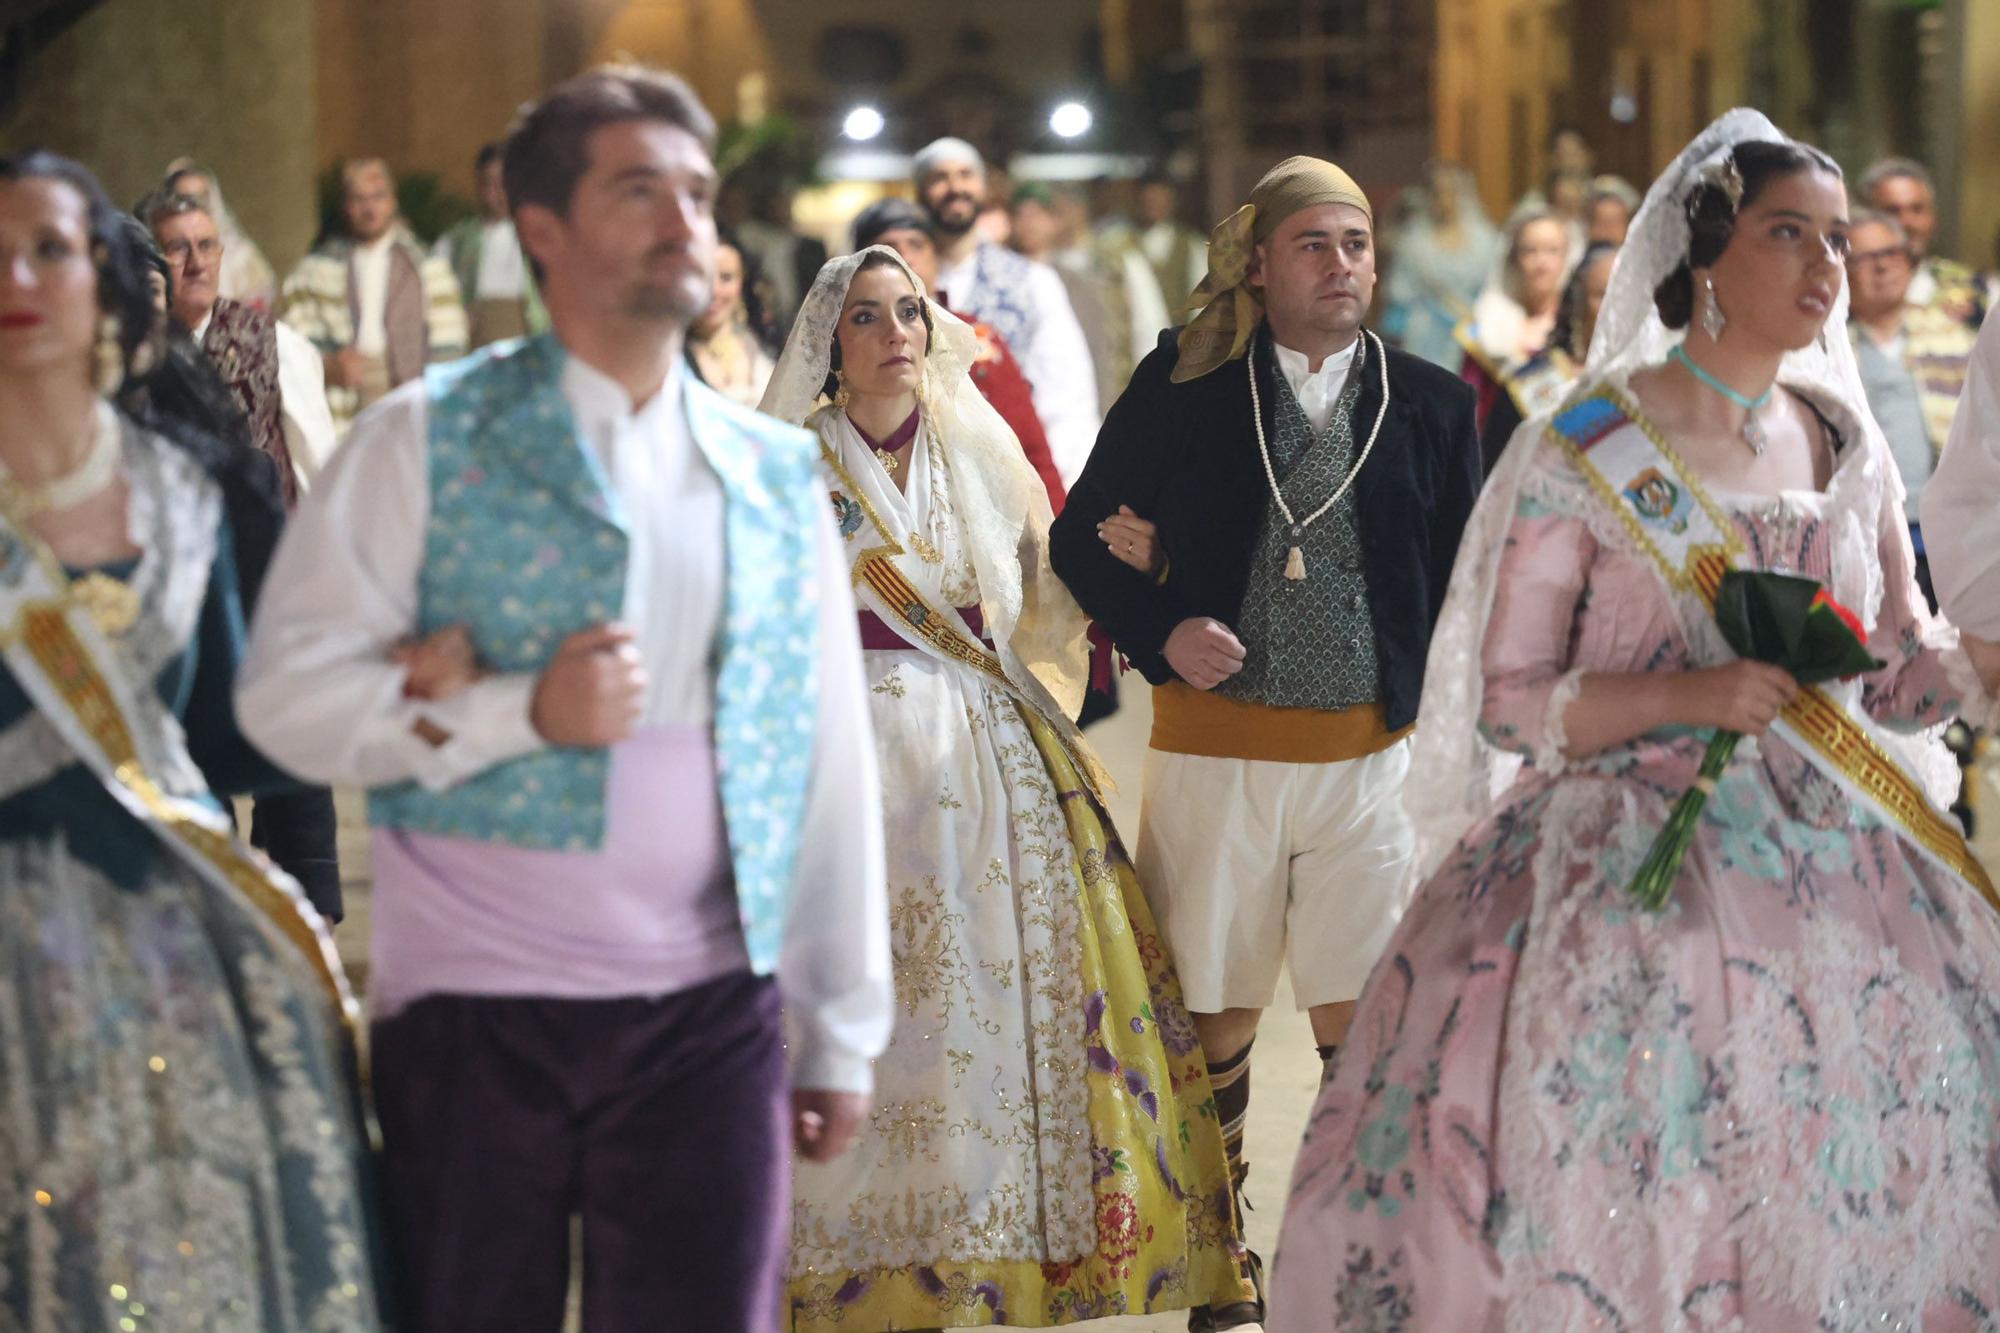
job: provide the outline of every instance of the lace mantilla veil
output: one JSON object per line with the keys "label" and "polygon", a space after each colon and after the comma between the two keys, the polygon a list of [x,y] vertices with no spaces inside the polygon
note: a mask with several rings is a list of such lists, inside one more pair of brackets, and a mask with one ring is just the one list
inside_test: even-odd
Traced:
{"label": "lace mantilla veil", "polygon": [[[1509,527],[1521,495],[1550,441],[1548,426],[1559,408],[1526,421],[1509,441],[1467,524],[1430,651],[1406,801],[1418,831],[1417,883],[1429,878],[1463,835],[1492,810],[1518,774],[1522,759],[1487,743],[1478,730],[1485,690],[1482,649]],[[1761,113],[1738,108],[1726,113],[1695,138],[1649,190],[1617,259],[1590,347],[1586,378],[1565,397],[1565,407],[1608,384],[1622,387],[1635,371],[1663,363],[1683,335],[1664,326],[1654,304],[1654,290],[1687,256],[1691,234],[1684,203],[1707,169],[1723,164],[1739,143],[1791,141]],[[1820,339],[1783,359],[1778,382],[1808,395],[1838,426],[1845,440],[1838,484],[1851,494],[1835,536],[1834,597],[1858,612],[1872,631],[1881,606],[1884,581],[1876,554],[1881,542],[1901,542],[1904,570],[1913,569],[1899,472],[1868,406],[1847,328],[1848,294],[1844,281]],[[1957,771],[1934,730],[1917,736],[1888,736],[1863,719],[1864,724],[1943,805],[1956,784]],[[1711,626],[1681,615],[1682,629],[1716,661],[1730,656]],[[1845,693],[1850,711],[1858,714],[1851,685]],[[1938,639],[1957,635],[1937,626]],[[1574,696],[1559,688],[1558,702]]]}
{"label": "lace mantilla veil", "polygon": [[[979,392],[969,373],[980,349],[976,332],[933,300],[928,303],[933,329],[918,395],[925,425],[947,456],[969,555],[980,587],[984,620],[1009,679],[1073,745],[1081,742],[1070,721],[1080,710],[1088,678],[1087,618],[1050,567],[1048,533],[1052,515],[1045,489],[1011,429]],[[759,407],[762,412],[814,430],[824,441],[823,418],[840,411],[822,398],[838,324],[852,279],[870,255],[886,256],[908,279],[914,291],[926,296],[923,284],[892,248],[876,245],[825,264],[803,304]]]}

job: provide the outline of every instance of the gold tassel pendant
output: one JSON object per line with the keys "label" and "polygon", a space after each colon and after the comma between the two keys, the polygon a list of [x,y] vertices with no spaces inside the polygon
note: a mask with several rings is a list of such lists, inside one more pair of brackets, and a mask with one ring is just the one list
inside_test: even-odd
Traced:
{"label": "gold tassel pendant", "polygon": [[1307,576],[1302,551],[1299,546],[1294,545],[1289,550],[1283,574],[1285,579],[1293,581],[1304,581]]}

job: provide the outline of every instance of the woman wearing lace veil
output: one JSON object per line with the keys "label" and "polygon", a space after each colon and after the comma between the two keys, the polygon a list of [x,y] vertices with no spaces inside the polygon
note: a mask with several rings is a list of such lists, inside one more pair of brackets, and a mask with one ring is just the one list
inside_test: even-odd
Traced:
{"label": "woman wearing lace veil", "polygon": [[[1430,662],[1410,790],[1424,883],[1373,976],[1302,1148],[1275,1268],[1270,1327],[1284,1333],[1349,1329],[1975,1330],[2000,1309],[2000,924],[1989,883],[1922,783],[1951,771],[1931,727],[1957,710],[1990,708],[1952,630],[1931,620],[1916,586],[1896,467],[1866,405],[1844,326],[1845,192],[1834,164],[1749,111],[1732,111],[1703,133],[1652,188],[1616,266],[1590,351],[1590,376],[1553,412],[1529,420],[1504,455],[1468,527]],[[1808,575],[1859,615],[1880,671],[1807,691],[1774,667],[1731,659],[1702,592],[1727,565]],[[1717,726],[1749,735],[1714,790],[1665,911],[1639,908],[1626,889]]]}
{"label": "woman wearing lace veil", "polygon": [[1085,618],[1047,564],[1047,495],[1009,430],[969,379],[976,335],[933,302],[894,250],[876,245],[822,268],[777,367],[761,409],[818,433],[837,521],[851,557],[885,791],[898,1026],[876,1068],[878,1109],[844,1158],[797,1170],[792,1293],[794,1329],[872,1333],[891,1328],[1058,1325],[1119,1313],[1232,1304],[1252,1297],[1201,1052],[1127,857],[1099,800],[1099,769],[1070,719],[1082,700],[1086,670]]}

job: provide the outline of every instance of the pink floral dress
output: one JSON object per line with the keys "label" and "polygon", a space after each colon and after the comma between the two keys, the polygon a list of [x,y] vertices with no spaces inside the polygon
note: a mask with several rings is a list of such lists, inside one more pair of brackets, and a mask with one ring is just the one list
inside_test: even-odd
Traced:
{"label": "pink floral dress", "polygon": [[[1632,907],[1624,889],[1697,767],[1707,732],[1657,731],[1580,760],[1562,758],[1561,716],[1581,672],[1683,671],[1697,666],[1658,576],[1560,449],[1544,447],[1514,511],[1484,649],[1483,735],[1528,758],[1512,790],[1422,887],[1361,997],[1356,1024],[1310,1121],[1274,1267],[1270,1328],[1277,1333],[1521,1330],[1926,1330],[2000,1329],[2000,919],[1975,893],[1774,737],[1744,743],[1708,806],[1671,904],[1658,916]],[[1889,666],[1851,686],[1876,721],[1909,732],[1948,718],[1976,685],[1950,637],[1931,627],[1903,550],[1892,539],[1855,473],[1877,460],[1846,457],[1828,490],[1763,498],[1719,495],[1759,566],[1828,579],[1838,559],[1870,563],[1871,650]]]}

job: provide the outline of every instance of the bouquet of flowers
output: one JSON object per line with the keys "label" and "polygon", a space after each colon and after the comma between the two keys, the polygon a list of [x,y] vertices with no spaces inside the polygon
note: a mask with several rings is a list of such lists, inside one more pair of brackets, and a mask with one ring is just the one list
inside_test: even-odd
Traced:
{"label": "bouquet of flowers", "polygon": [[[1879,669],[1885,664],[1868,654],[1863,626],[1854,614],[1834,601],[1817,580],[1760,571],[1729,570],[1721,578],[1714,615],[1728,644],[1741,657],[1785,668],[1803,687]],[[1741,739],[1741,733],[1719,728],[1709,743],[1694,784],[1679,798],[1665,827],[1656,838],[1629,890],[1641,905],[1656,912],[1666,906],[1704,807]]]}

